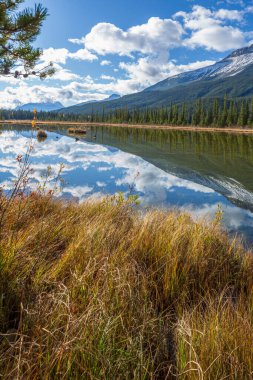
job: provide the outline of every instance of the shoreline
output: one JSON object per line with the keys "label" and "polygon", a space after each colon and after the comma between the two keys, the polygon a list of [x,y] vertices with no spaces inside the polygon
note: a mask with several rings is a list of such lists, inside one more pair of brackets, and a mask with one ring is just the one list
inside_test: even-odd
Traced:
{"label": "shoreline", "polygon": [[[56,125],[65,126],[83,126],[88,127],[95,126],[120,127],[124,128],[145,129],[168,130],[184,131],[197,132],[215,132],[222,133],[245,134],[253,134],[253,128],[225,127],[226,128],[218,127],[206,127],[182,126],[166,125],[144,124],[138,124],[116,123],[94,122],[82,122],[60,121],[41,121],[37,120],[35,124],[39,125],[58,126]],[[1,121],[0,120],[0,124],[18,125],[27,125],[31,124],[31,120],[5,120]]]}

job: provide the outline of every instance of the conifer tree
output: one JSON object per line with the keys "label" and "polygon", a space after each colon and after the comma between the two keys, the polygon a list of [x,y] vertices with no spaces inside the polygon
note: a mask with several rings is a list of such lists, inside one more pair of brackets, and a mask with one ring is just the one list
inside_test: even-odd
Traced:
{"label": "conifer tree", "polygon": [[219,119],[219,126],[223,127],[227,125],[227,119],[228,115],[227,106],[227,96],[225,93],[223,104],[223,109],[219,116],[220,116]]}
{"label": "conifer tree", "polygon": [[227,124],[228,126],[232,126],[234,123],[234,102],[232,99],[229,103],[229,107],[227,113]]}
{"label": "conifer tree", "polygon": [[248,124],[252,126],[253,124],[253,96],[250,103],[249,112]]}
{"label": "conifer tree", "polygon": [[185,125],[187,124],[187,107],[185,102],[182,107],[180,118],[180,124]]}
{"label": "conifer tree", "polygon": [[194,111],[192,117],[192,124],[197,126],[198,124],[199,126],[201,118],[202,110],[202,102],[200,98],[196,103],[195,106]]}
{"label": "conifer tree", "polygon": [[207,112],[206,110],[205,121],[205,125],[207,126],[211,126],[213,123],[213,118],[212,107],[209,106]]}
{"label": "conifer tree", "polygon": [[240,126],[244,126],[246,125],[248,120],[247,103],[244,101],[242,101],[239,115],[238,119],[238,123],[236,123]]}
{"label": "conifer tree", "polygon": [[200,112],[199,125],[204,126],[205,126],[206,115],[206,111],[203,103],[201,100],[200,107]]}
{"label": "conifer tree", "polygon": [[172,123],[173,117],[173,105],[171,101],[169,114],[169,118],[168,122],[171,123]]}
{"label": "conifer tree", "polygon": [[[30,75],[37,75],[42,79],[49,75],[53,75],[54,71],[51,63],[49,66],[37,71],[34,68],[42,54],[42,50],[38,48],[34,48],[32,44],[40,32],[42,25],[48,14],[47,9],[40,4],[35,5],[35,9],[27,8],[22,11],[17,10],[24,0],[0,0],[0,75],[12,75],[17,78],[21,76],[26,78]],[[22,70],[18,70],[16,66],[24,68]]]}
{"label": "conifer tree", "polygon": [[175,125],[179,124],[178,123],[179,116],[179,112],[178,105],[174,105],[173,108],[173,116],[172,123]]}
{"label": "conifer tree", "polygon": [[219,122],[220,108],[218,99],[215,99],[213,105],[213,125],[218,126]]}

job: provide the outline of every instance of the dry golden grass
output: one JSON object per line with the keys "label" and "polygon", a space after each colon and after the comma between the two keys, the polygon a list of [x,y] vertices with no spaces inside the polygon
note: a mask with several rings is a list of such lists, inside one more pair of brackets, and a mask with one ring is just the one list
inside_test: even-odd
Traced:
{"label": "dry golden grass", "polygon": [[172,212],[152,211],[143,216],[127,204],[114,202],[108,199],[98,202],[87,202],[81,205],[68,204],[32,194],[28,197],[14,202],[5,215],[0,232],[0,330],[1,334],[0,353],[0,373],[3,379],[109,379],[236,379],[252,379],[253,363],[252,343],[253,339],[253,281],[253,257],[236,242],[230,242],[225,234],[221,232],[217,222],[207,226],[200,222],[195,224],[188,215]]}

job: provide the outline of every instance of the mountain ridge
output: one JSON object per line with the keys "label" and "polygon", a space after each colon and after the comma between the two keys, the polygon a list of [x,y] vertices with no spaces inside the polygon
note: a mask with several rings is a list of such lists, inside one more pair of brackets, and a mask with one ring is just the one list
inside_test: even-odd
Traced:
{"label": "mountain ridge", "polygon": [[253,95],[253,84],[250,78],[253,78],[253,45],[236,50],[226,57],[213,65],[195,70],[182,73],[159,82],[155,85],[151,86],[140,92],[124,96],[118,99],[87,104],[81,107],[77,105],[65,108],[64,113],[82,114],[82,115],[94,113],[110,112],[120,108],[127,108],[132,111],[137,108],[142,109],[147,107],[152,108],[167,106],[172,102],[176,104],[181,104],[184,102],[192,102],[200,98],[210,99],[217,98],[223,98],[226,93],[229,98],[245,98]]}
{"label": "mountain ridge", "polygon": [[43,111],[49,112],[58,110],[64,107],[63,106],[60,102],[42,102],[40,103],[27,103],[20,106],[17,106],[15,110],[32,111],[36,108],[38,112]]}
{"label": "mountain ridge", "polygon": [[236,50],[226,57],[212,65],[182,73],[176,75],[159,82],[156,84],[147,88],[144,91],[162,90],[171,88],[176,86],[176,85],[184,83],[184,84],[202,79],[224,78],[235,75],[239,73],[245,69],[249,65],[253,64],[253,44],[248,47],[242,48]]}

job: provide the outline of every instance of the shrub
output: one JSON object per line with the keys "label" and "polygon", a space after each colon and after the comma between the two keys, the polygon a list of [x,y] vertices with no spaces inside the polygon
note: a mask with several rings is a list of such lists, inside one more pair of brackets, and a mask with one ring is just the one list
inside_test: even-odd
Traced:
{"label": "shrub", "polygon": [[37,136],[38,140],[45,140],[47,138],[47,134],[46,131],[45,131],[41,129],[40,128],[37,132]]}
{"label": "shrub", "polygon": [[87,133],[86,129],[80,128],[68,128],[68,133],[71,134],[85,134]]}

